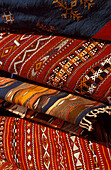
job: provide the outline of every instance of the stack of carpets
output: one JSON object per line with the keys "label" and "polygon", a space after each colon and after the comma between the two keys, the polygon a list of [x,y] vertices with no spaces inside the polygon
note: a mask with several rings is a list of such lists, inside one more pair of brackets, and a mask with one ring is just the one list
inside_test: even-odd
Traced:
{"label": "stack of carpets", "polygon": [[111,9],[110,11],[111,4],[110,0],[42,0],[44,1],[36,0],[18,0],[0,0],[0,28],[1,32],[0,35],[0,170],[12,169],[15,170],[85,170],[110,170],[111,166],[111,41]]}

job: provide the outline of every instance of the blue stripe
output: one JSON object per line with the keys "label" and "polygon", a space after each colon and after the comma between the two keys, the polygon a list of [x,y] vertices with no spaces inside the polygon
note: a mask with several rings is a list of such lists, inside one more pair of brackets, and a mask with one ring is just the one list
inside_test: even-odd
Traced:
{"label": "blue stripe", "polygon": [[[12,89],[17,87],[22,84],[24,83],[20,81],[16,81],[18,82],[13,82],[13,84],[10,85],[6,87],[2,88],[0,88],[0,97],[1,99],[5,99],[6,94]],[[12,82],[13,81],[11,81],[8,83]],[[1,85],[0,87],[2,87]]]}

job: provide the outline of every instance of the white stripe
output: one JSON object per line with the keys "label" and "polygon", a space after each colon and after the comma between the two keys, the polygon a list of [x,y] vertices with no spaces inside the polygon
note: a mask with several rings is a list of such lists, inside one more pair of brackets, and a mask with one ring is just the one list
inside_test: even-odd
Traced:
{"label": "white stripe", "polygon": [[32,124],[32,148],[33,152],[34,164],[36,170],[37,170],[37,166],[35,156],[34,143],[34,124]]}

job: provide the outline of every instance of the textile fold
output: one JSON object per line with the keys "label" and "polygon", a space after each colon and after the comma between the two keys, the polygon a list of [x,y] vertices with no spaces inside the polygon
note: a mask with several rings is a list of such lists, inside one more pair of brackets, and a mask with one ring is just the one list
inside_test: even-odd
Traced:
{"label": "textile fold", "polygon": [[[13,79],[8,78],[0,77],[0,107],[3,108],[8,111],[17,115],[22,118],[26,118],[29,120],[33,120],[36,122],[43,123],[47,125],[52,127],[61,129],[74,134],[82,136],[81,131],[83,130],[83,136],[85,135],[86,137],[86,133],[84,133],[84,129],[87,129],[89,131],[94,131],[96,130],[98,134],[98,137],[102,135],[99,132],[100,128],[94,128],[97,123],[97,117],[101,114],[103,118],[103,120],[107,113],[108,114],[110,120],[111,112],[111,107],[108,105],[95,101],[84,98],[83,97],[64,92],[53,89],[48,88],[41,86],[20,81]],[[104,134],[103,136],[109,136],[110,134],[110,130],[106,131],[105,127]],[[4,115],[7,117],[8,113]],[[104,142],[103,138],[101,138],[101,142],[103,140]],[[108,141],[111,138],[107,138]],[[87,135],[88,137],[88,132]]]}

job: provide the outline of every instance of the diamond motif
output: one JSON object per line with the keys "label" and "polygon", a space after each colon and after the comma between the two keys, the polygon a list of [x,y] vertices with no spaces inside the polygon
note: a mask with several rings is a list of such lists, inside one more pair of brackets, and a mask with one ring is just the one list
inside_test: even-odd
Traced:
{"label": "diamond motif", "polygon": [[44,165],[45,165],[47,169],[49,169],[50,163],[50,157],[48,153],[49,152],[45,152],[44,157]]}
{"label": "diamond motif", "polygon": [[28,129],[27,131],[28,135],[30,133],[30,129]]}
{"label": "diamond motif", "polygon": [[31,155],[29,155],[28,158],[31,162]]}
{"label": "diamond motif", "polygon": [[3,52],[1,56],[1,58],[5,57],[5,56],[9,55],[12,50],[13,46],[9,46],[11,47],[4,48]]}
{"label": "diamond motif", "polygon": [[4,12],[2,18],[4,21],[4,23],[9,24],[7,23],[11,23],[12,24],[14,20],[14,17],[12,13],[10,11],[7,15],[6,12]]}
{"label": "diamond motif", "polygon": [[27,146],[30,146],[30,141],[28,141]]}

